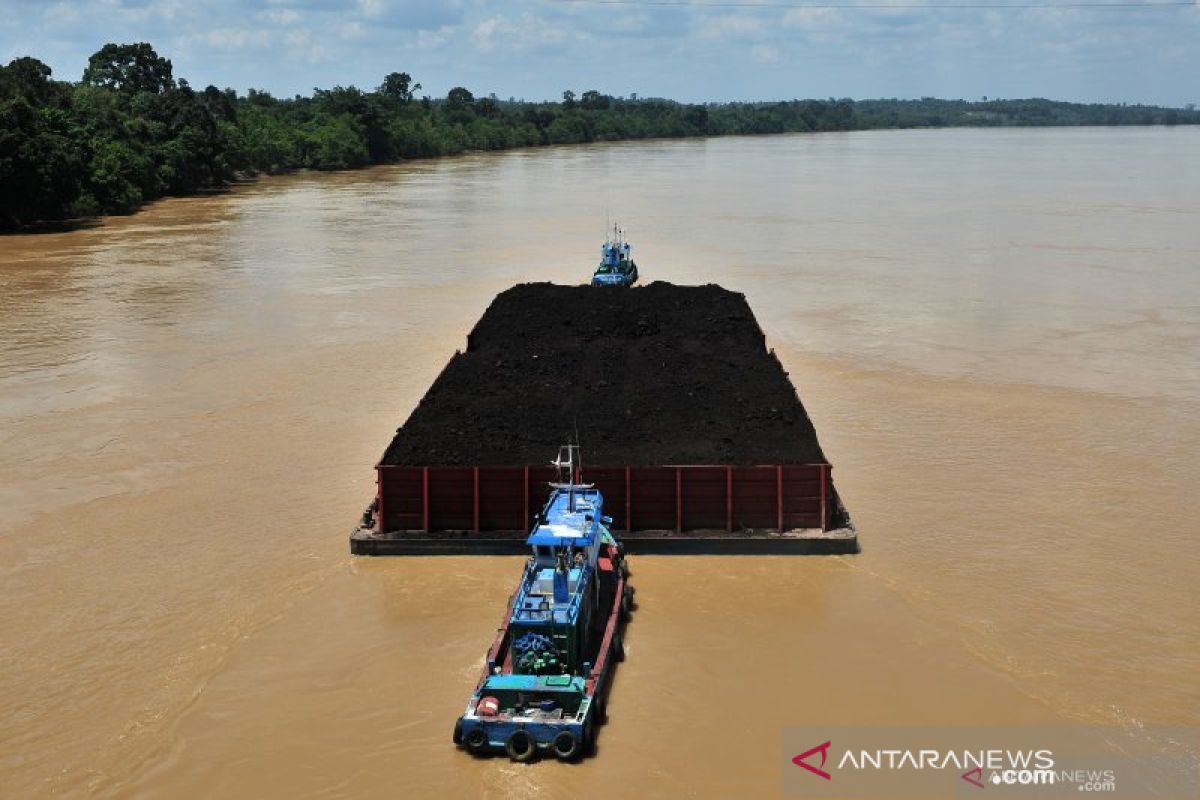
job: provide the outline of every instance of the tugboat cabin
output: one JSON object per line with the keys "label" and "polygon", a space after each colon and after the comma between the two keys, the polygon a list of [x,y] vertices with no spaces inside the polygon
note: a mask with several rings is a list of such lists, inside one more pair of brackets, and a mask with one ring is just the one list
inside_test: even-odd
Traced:
{"label": "tugboat cabin", "polygon": [[602,539],[601,516],[603,499],[598,490],[584,484],[553,484],[554,490],[527,541],[532,553],[513,604],[509,627],[514,652],[529,655],[516,658],[510,669],[515,674],[552,674],[566,672],[577,674],[587,648],[593,613],[599,605],[599,588],[595,576]]}

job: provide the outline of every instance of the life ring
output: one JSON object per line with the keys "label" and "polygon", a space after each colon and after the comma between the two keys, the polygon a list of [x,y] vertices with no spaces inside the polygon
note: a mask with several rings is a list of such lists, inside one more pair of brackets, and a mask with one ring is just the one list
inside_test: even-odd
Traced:
{"label": "life ring", "polygon": [[557,734],[553,741],[552,746],[555,755],[560,759],[564,761],[568,761],[574,759],[579,753],[581,749],[581,744],[578,738],[572,732],[564,730]]}
{"label": "life ring", "polygon": [[505,746],[506,754],[515,762],[525,762],[530,760],[536,752],[536,746],[533,738],[526,730],[518,729],[509,736]]}
{"label": "life ring", "polygon": [[488,737],[486,731],[483,726],[477,726],[467,733],[465,739],[465,743],[468,750],[474,753],[482,752],[488,746]]}

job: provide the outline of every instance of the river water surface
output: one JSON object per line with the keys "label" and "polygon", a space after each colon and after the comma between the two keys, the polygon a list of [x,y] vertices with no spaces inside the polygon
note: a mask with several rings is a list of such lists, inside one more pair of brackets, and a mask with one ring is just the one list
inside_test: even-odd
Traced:
{"label": "river water surface", "polygon": [[[1129,729],[1200,722],[1200,145],[1200,129],[875,132],[660,142],[533,150],[263,181],[224,196],[169,200],[88,230],[0,239],[0,796],[232,797],[775,796],[785,725],[1105,723]],[[865,548],[854,558],[638,558],[633,564],[639,602],[595,759],[576,765],[472,760],[449,742],[520,566],[519,558],[351,559],[345,537],[373,491],[373,462],[496,292],[520,280],[583,281],[596,261],[607,212],[627,225],[644,278],[722,285],[745,293],[811,413]]]}

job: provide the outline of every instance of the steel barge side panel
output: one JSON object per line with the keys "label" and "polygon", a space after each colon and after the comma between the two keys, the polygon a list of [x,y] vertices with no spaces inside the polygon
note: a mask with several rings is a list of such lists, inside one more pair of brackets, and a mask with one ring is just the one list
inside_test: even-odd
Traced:
{"label": "steel barge side panel", "polygon": [[[776,532],[803,529],[829,530],[834,504],[831,495],[830,466],[826,464],[774,466],[597,467],[589,470],[589,477],[606,497],[614,528],[621,531],[737,531],[747,529]],[[406,467],[378,465],[378,532],[462,532],[470,534],[523,531],[540,505],[540,498],[553,471],[542,467]]]}

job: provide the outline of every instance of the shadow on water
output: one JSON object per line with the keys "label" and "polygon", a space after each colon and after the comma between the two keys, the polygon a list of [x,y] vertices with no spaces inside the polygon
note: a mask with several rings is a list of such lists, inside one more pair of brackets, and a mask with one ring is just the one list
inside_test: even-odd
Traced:
{"label": "shadow on water", "polygon": [[104,218],[97,216],[58,220],[40,221],[12,227],[0,227],[0,237],[18,235],[67,233],[76,231],[93,229],[101,226]]}
{"label": "shadow on water", "polygon": [[100,228],[107,217],[130,217],[144,211],[161,200],[176,198],[203,197],[221,196],[230,194],[238,187],[256,184],[260,179],[256,176],[237,176],[225,186],[202,188],[184,195],[171,195],[146,201],[134,208],[124,211],[113,211],[103,214],[59,220],[40,220],[27,223],[21,223],[15,220],[0,220],[0,237],[17,235],[65,233]]}

